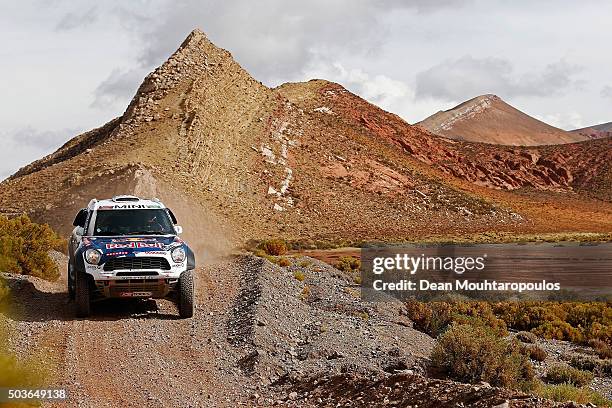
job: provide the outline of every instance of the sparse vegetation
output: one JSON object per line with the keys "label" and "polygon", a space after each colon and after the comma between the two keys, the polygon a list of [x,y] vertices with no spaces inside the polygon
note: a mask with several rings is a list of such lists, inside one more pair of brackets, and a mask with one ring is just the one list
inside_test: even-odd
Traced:
{"label": "sparse vegetation", "polygon": [[593,375],[591,372],[560,364],[558,364],[549,368],[546,373],[546,382],[554,384],[561,384],[565,383],[580,387],[589,384],[593,379]]}
{"label": "sparse vegetation", "polygon": [[599,339],[590,339],[587,344],[594,349],[597,355],[602,359],[612,359],[612,347],[607,343]]}
{"label": "sparse vegetation", "polygon": [[536,335],[544,338],[571,341],[578,344],[583,344],[592,339],[597,339],[606,344],[612,341],[612,308],[608,303],[602,302],[532,302],[499,302],[493,304],[493,312],[510,327],[519,330],[527,330]]}
{"label": "sparse vegetation", "polygon": [[609,344],[612,340],[612,308],[608,303],[598,302],[492,302],[465,300],[434,301],[426,303],[412,300],[407,302],[408,317],[415,322],[415,328],[436,337],[441,333],[453,322],[471,323],[488,326],[503,333],[508,328],[530,332],[530,334],[521,334],[519,338],[533,341],[533,335],[550,339],[565,340],[580,344],[590,344],[603,359],[611,353]]}
{"label": "sparse vegetation", "polygon": [[541,362],[545,360],[547,356],[547,352],[540,346],[536,344],[531,344],[523,347],[524,353],[524,354],[532,360]]}
{"label": "sparse vegetation", "polygon": [[301,299],[305,301],[308,300],[311,294],[311,289],[309,285],[304,285],[304,287],[300,295]]}
{"label": "sparse vegetation", "polygon": [[516,338],[520,341],[524,343],[536,343],[537,341],[537,336],[534,334],[530,332],[525,331],[521,331],[516,334]]}
{"label": "sparse vegetation", "polygon": [[286,254],[288,250],[288,246],[285,240],[279,239],[271,239],[263,242],[259,244],[258,248],[264,251],[267,255],[278,256]]}
{"label": "sparse vegetation", "polygon": [[448,301],[422,302],[411,300],[406,303],[406,309],[409,317],[414,323],[415,328],[428,334],[433,337],[436,337],[442,333],[454,322],[476,326],[486,326],[499,335],[507,335],[506,324],[494,315],[493,310],[490,304],[486,302],[470,301]]}
{"label": "sparse vegetation", "polygon": [[310,260],[303,260],[298,263],[299,268],[300,267],[303,268],[307,268],[311,266],[312,265],[312,261]]}
{"label": "sparse vegetation", "polygon": [[349,273],[354,273],[359,271],[361,267],[361,261],[357,258],[350,256],[344,256],[339,258],[337,262],[334,265],[335,268],[341,271]]}
{"label": "sparse vegetation", "polygon": [[588,356],[576,354],[572,354],[563,358],[567,361],[569,365],[577,369],[590,371],[600,375],[607,376],[612,376],[612,359],[601,359],[594,356]]}
{"label": "sparse vegetation", "polygon": [[0,271],[30,275],[49,280],[57,280],[59,273],[58,267],[48,254],[51,249],[62,249],[65,243],[47,224],[38,224],[31,221],[26,215],[10,219],[0,215]]}
{"label": "sparse vegetation", "polygon": [[591,403],[601,407],[608,407],[612,406],[612,402],[604,397],[600,394],[586,387],[579,387],[569,384],[564,384],[554,385],[539,383],[532,392],[541,397],[544,398],[559,402],[573,401],[580,404],[586,404]]}
{"label": "sparse vegetation", "polygon": [[495,386],[500,386],[512,388],[520,388],[532,380],[534,375],[530,361],[519,349],[518,343],[500,337],[490,328],[483,326],[476,326],[455,323],[439,337],[431,355],[432,366],[449,377],[462,382],[477,383],[481,381],[485,381]]}
{"label": "sparse vegetation", "polygon": [[280,266],[283,267],[287,267],[291,265],[292,264],[290,260],[286,257],[279,257],[276,263]]}
{"label": "sparse vegetation", "polygon": [[300,271],[295,271],[293,275],[295,279],[301,282],[305,280],[306,277],[304,273]]}

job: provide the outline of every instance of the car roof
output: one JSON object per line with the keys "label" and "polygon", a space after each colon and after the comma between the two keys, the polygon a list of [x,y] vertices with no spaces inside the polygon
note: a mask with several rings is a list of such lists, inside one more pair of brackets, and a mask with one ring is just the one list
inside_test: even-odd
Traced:
{"label": "car roof", "polygon": [[156,198],[146,199],[131,195],[119,195],[108,199],[96,200],[98,199],[92,199],[88,206],[88,210],[109,209],[159,209],[166,208],[160,200]]}

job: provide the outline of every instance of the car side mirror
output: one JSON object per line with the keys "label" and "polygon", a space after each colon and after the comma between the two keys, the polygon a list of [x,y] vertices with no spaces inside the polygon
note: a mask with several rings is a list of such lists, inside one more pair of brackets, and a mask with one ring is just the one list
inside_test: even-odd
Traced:
{"label": "car side mirror", "polygon": [[182,233],[183,231],[183,230],[182,226],[178,225],[175,225],[174,227],[177,235]]}
{"label": "car side mirror", "polygon": [[81,209],[76,216],[73,222],[73,226],[84,228],[87,217],[87,209]]}

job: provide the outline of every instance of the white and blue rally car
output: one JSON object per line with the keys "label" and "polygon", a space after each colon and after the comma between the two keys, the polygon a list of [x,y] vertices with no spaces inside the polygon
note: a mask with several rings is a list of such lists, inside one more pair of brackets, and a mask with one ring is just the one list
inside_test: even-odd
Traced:
{"label": "white and blue rally car", "polygon": [[177,224],[174,214],[157,199],[142,199],[128,194],[104,200],[92,199],[87,208],[81,209],[72,223],[75,227],[69,239],[68,290],[70,297],[75,300],[76,312],[79,317],[89,316],[91,302],[107,298],[169,298],[176,302],[181,317],[186,318],[193,316],[195,256],[193,252],[179,236],[183,228]]}

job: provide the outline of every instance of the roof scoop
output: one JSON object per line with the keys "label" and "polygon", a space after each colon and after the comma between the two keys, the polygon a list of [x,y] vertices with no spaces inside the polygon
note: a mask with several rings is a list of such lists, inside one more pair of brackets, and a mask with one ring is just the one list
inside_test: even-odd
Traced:
{"label": "roof scoop", "polygon": [[117,202],[132,202],[141,200],[137,197],[132,195],[117,195],[112,198],[112,201]]}

